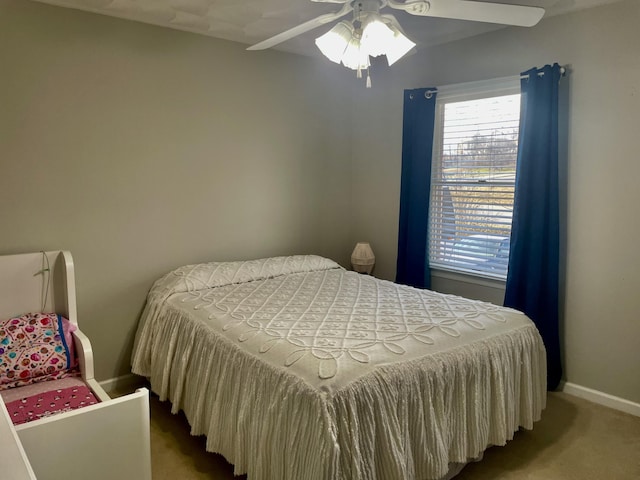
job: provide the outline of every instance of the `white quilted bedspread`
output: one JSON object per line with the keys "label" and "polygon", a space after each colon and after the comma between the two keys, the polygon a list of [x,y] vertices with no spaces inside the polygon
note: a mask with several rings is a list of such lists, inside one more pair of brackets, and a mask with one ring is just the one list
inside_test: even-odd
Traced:
{"label": "white quilted bedspread", "polygon": [[545,389],[544,348],[533,323],[520,312],[477,301],[407,287],[346,271],[330,260],[313,256],[294,256],[244,262],[212,263],[182,267],[159,280],[153,287],[138,331],[132,371],[150,377],[153,390],[173,402],[174,411],[184,409],[195,434],[206,433],[208,449],[224,454],[236,466],[236,473],[249,473],[249,479],[383,479],[438,478],[445,474],[449,464],[478,456],[489,444],[504,444],[521,425],[530,429],[544,407]]}

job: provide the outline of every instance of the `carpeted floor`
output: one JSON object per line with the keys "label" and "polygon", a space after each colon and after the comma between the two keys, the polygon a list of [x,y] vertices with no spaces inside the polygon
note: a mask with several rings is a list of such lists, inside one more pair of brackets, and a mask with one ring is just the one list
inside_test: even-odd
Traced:
{"label": "carpeted floor", "polygon": [[[609,409],[563,393],[551,393],[542,420],[536,424],[533,431],[521,431],[504,447],[494,447],[486,451],[483,461],[466,466],[456,480],[602,480],[640,480],[640,418]],[[229,464],[219,455],[205,452],[205,437],[190,437],[189,427],[183,414],[171,415],[169,402],[159,402],[158,397],[151,394],[151,445],[153,480],[196,480],[205,479],[226,480],[247,478],[233,476],[233,466]]]}

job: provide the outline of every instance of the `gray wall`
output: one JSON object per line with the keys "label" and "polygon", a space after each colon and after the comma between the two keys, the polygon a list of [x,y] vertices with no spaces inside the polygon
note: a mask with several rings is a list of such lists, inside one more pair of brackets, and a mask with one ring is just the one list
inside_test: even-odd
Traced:
{"label": "gray wall", "polygon": [[[563,149],[567,162],[563,168],[565,224],[563,255],[564,267],[562,326],[564,336],[565,376],[567,381],[640,403],[640,259],[637,242],[640,232],[638,218],[640,166],[637,132],[640,121],[640,1],[629,0],[546,20],[532,29],[505,29],[471,39],[433,48],[397,63],[392,70],[374,79],[376,92],[359,91],[355,101],[355,117],[375,120],[354,122],[353,161],[353,240],[362,238],[371,242],[378,260],[376,270],[378,276],[393,278],[395,272],[398,214],[402,113],[402,89],[450,84],[515,75],[534,66],[557,62],[568,67],[570,74],[561,84],[568,92],[568,102],[563,111],[568,124],[567,143]],[[460,282],[446,278],[434,278],[434,288],[493,301],[502,297],[499,289]]]}
{"label": "gray wall", "polygon": [[242,259],[299,253],[317,253],[347,264],[350,251],[349,227],[350,195],[350,116],[341,93],[347,76],[302,57],[274,52],[246,52],[242,45],[123,20],[18,0],[0,1],[0,254],[56,249],[70,249],[76,262],[79,323],[94,343],[97,377],[102,380],[127,373],[135,327],[151,282],[167,271],[182,264],[204,261]]}

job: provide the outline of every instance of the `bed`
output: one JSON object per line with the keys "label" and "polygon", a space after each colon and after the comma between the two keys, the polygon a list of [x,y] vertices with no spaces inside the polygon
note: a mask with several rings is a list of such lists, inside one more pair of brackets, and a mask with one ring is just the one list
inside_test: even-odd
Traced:
{"label": "bed", "polygon": [[450,478],[468,461],[479,458],[489,445],[504,445],[520,427],[532,429],[546,402],[546,368],[544,347],[536,327],[524,314],[504,307],[399,285],[343,269],[336,262],[319,256],[307,255],[234,262],[213,262],[181,267],[160,278],[152,287],[137,331],[132,360],[132,371],[149,379],[152,390],[163,400],[171,400],[173,413],[183,410],[195,435],[207,435],[206,450],[223,454],[234,467],[234,474],[247,474],[250,480],[316,479],[419,480]]}
{"label": "bed", "polygon": [[112,400],[94,377],[93,352],[89,338],[79,329],[76,302],[74,263],[69,251],[52,251],[0,256],[0,434],[0,477],[13,479],[70,480],[91,478],[97,480],[130,479],[151,480],[148,390],[144,388]]}

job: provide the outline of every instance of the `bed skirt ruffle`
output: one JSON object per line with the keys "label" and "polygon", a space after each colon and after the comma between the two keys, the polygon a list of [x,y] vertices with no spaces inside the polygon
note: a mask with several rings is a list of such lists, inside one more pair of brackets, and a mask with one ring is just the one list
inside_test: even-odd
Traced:
{"label": "bed skirt ruffle", "polygon": [[479,456],[488,446],[505,444],[520,427],[531,429],[546,404],[546,370],[544,346],[535,327],[531,325],[450,350],[409,361],[382,366],[333,393],[312,387],[287,371],[272,365],[240,349],[238,345],[168,305],[159,306],[151,301],[143,317],[148,320],[139,332],[133,357],[132,372],[149,378],[152,390],[163,400],[171,400],[173,413],[183,410],[191,426],[192,435],[207,435],[206,450],[222,454],[234,467],[234,474],[247,474],[251,480],[379,480],[438,479],[446,474],[451,463],[463,463]]}

